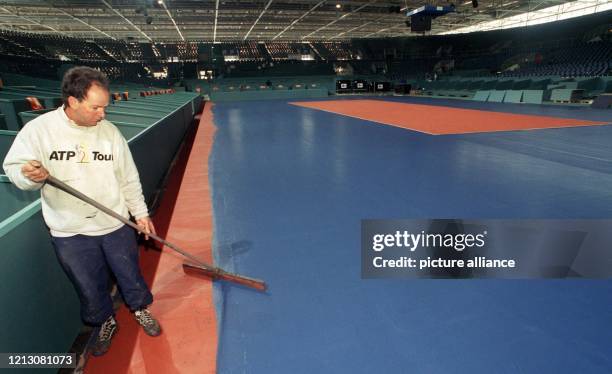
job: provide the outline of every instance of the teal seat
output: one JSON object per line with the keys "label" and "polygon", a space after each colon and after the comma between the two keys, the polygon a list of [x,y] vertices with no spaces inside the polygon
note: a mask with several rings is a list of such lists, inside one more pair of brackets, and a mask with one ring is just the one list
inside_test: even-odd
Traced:
{"label": "teal seat", "polygon": [[106,119],[111,122],[120,122],[125,123],[146,125],[150,125],[160,120],[154,117],[145,116],[133,114],[107,112]]}
{"label": "teal seat", "polygon": [[550,101],[573,101],[581,99],[585,90],[577,89],[566,88],[564,89],[552,89],[551,94]]}
{"label": "teal seat", "polygon": [[491,92],[488,99],[489,102],[496,102],[500,103],[503,102],[506,92],[505,90],[497,91],[496,89],[495,91],[491,91]]}
{"label": "teal seat", "polygon": [[137,135],[146,129],[148,127],[145,125],[130,124],[117,122],[113,124],[117,127],[124,137],[128,142]]}
{"label": "teal seat", "polygon": [[522,102],[524,103],[537,104],[541,104],[543,100],[543,96],[544,92],[543,90],[525,90],[523,91],[523,95]]}
{"label": "teal seat", "polygon": [[521,103],[523,92],[522,90],[507,90],[503,100],[504,103]]}
{"label": "teal seat", "polygon": [[491,92],[491,91],[486,90],[484,91],[480,90],[476,92],[472,99],[472,100],[479,101],[488,101],[489,96]]}
{"label": "teal seat", "polygon": [[[10,148],[17,133],[16,131],[0,130],[0,163],[2,163],[7,153]],[[0,172],[0,173],[0,174],[4,172]]]}
{"label": "teal seat", "polygon": [[17,131],[21,128],[22,124],[20,119],[17,114],[24,111],[30,110],[30,105],[26,100],[22,98],[12,99],[0,97],[0,111],[5,117],[6,129],[11,130]]}

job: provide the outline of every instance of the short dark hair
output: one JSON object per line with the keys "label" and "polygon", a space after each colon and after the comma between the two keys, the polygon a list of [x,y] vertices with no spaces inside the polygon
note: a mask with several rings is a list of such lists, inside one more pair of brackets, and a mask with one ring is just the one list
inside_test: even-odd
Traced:
{"label": "short dark hair", "polygon": [[109,86],[109,81],[105,74],[95,69],[84,66],[80,66],[78,67],[74,67],[68,70],[65,74],[62,81],[62,98],[64,105],[68,105],[68,98],[72,96],[81,101],[86,97],[88,91],[93,84],[98,85],[108,90]]}

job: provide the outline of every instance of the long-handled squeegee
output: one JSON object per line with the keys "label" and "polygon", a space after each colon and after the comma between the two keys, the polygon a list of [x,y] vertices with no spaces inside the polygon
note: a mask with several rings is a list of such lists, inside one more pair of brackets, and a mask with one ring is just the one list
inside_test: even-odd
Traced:
{"label": "long-handled squeegee", "polygon": [[46,183],[63,191],[83,201],[88,203],[107,214],[117,219],[123,223],[161,243],[179,253],[194,262],[194,264],[184,263],[183,268],[185,272],[195,269],[202,274],[212,278],[214,280],[219,279],[239,284],[262,291],[266,291],[266,285],[264,281],[227,272],[220,268],[212,266],[204,262],[193,255],[181,249],[177,246],[154,234],[148,233],[144,233],[140,227],[126,218],[80,192],[54,177],[49,174]]}

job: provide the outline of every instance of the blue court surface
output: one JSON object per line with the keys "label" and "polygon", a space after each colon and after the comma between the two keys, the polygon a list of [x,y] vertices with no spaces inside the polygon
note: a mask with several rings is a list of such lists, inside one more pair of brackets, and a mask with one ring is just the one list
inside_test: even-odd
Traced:
{"label": "blue court surface", "polygon": [[[219,334],[218,373],[612,373],[612,280],[361,280],[360,229],[361,219],[460,218],[612,218],[612,125],[553,129],[435,136],[292,105],[283,100],[215,104],[213,111],[217,130],[209,163],[213,193],[216,264],[229,270],[266,280],[270,288],[266,294],[227,284],[216,285]],[[388,100],[443,106],[612,122],[612,112],[573,107],[476,103],[465,101],[397,98]]]}

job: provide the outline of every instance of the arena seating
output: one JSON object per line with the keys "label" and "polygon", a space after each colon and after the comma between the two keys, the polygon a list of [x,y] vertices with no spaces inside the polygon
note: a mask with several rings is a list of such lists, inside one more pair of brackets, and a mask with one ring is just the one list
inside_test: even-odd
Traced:
{"label": "arena seating", "polygon": [[[131,97],[155,95],[156,91],[145,86],[169,87],[178,82],[188,90],[198,90],[216,100],[230,91],[232,97],[257,97],[252,92],[286,91],[315,88],[327,89],[328,94],[335,94],[335,79],[361,79],[369,82],[386,81],[396,85],[410,85],[415,94],[452,98],[481,100],[511,103],[537,103],[591,100],[604,93],[609,93],[612,59],[612,43],[603,36],[591,33],[592,24],[586,23],[577,28],[572,21],[551,26],[544,25],[528,38],[517,32],[509,30],[490,33],[418,38],[310,41],[304,42],[274,41],[245,41],[214,44],[207,42],[168,42],[146,43],[129,40],[98,39],[84,40],[65,36],[32,34],[5,30],[0,32],[0,58],[6,60],[4,71],[17,71],[41,78],[45,77],[57,87],[57,78],[71,65],[84,64],[98,68],[113,80],[140,83],[140,90],[127,84],[113,91],[118,100],[123,97],[123,92],[132,92]],[[41,85],[37,84],[36,96],[44,107],[55,105],[47,92],[40,92]],[[215,80],[197,80],[197,75],[202,66],[214,71]],[[4,127],[19,125],[20,117],[4,112]],[[13,90],[10,95],[5,91],[3,99],[12,99],[11,106],[20,105],[17,96],[26,93]],[[282,92],[259,96],[282,97]],[[559,90],[573,90],[569,101],[565,91]],[[292,91],[290,96],[301,95]],[[3,100],[3,107],[10,106]]]}
{"label": "arena seating", "polygon": [[591,77],[604,75],[612,65],[612,44],[606,41],[599,41],[590,43],[583,43],[558,49],[551,49],[541,54],[542,60],[527,63],[512,71],[505,72],[501,75],[507,77],[555,76],[570,77]]}

